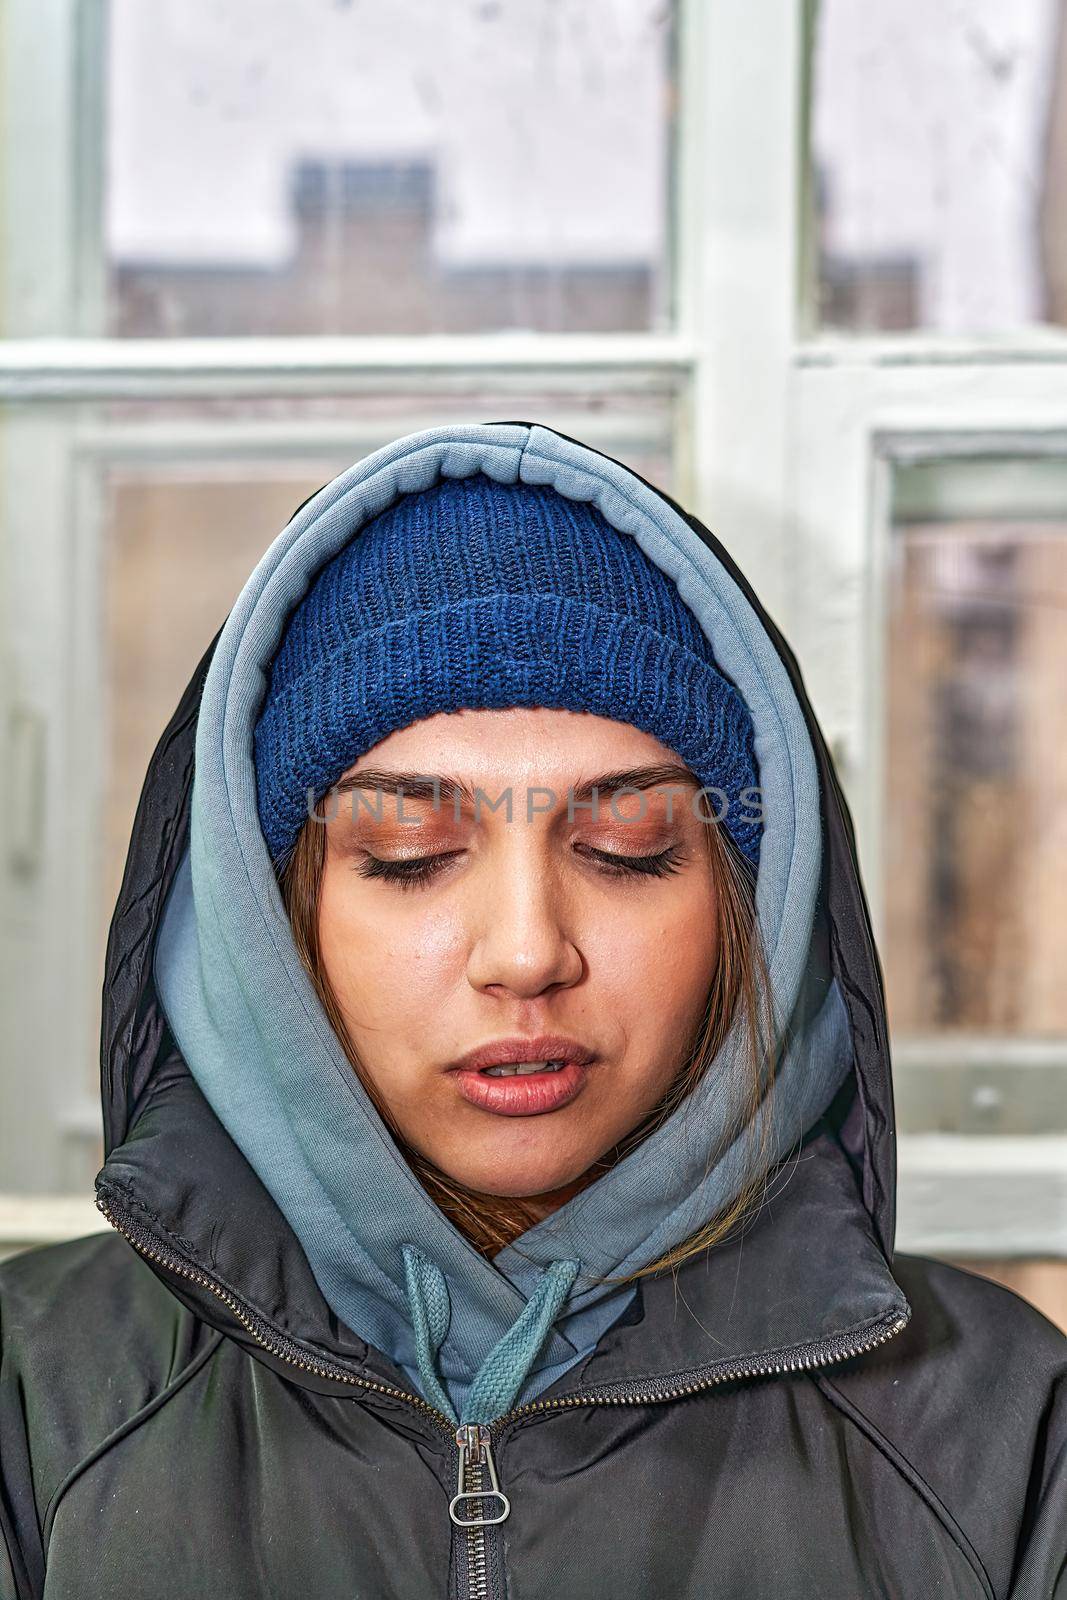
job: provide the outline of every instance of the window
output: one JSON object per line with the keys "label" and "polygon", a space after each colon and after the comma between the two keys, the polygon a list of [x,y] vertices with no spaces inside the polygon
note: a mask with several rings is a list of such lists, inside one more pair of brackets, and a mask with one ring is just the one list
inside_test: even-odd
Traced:
{"label": "window", "polygon": [[[726,543],[795,647],[855,815],[861,863],[886,967],[901,1118],[899,1246],[972,1257],[1067,1256],[1067,1018],[1053,954],[1065,903],[1062,608],[1067,598],[1067,227],[1067,59],[1063,0],[962,0],[948,8],[806,0],[776,8],[746,0],[571,0],[538,8],[465,0],[446,9],[418,0],[378,9],[352,0],[162,0],[148,9],[134,0],[10,0],[1,17],[4,247],[0,290],[0,427],[4,536],[3,961],[0,1191],[24,1197],[17,1215],[0,1210],[0,1243],[67,1226],[98,1165],[97,1034],[101,944],[149,746],[256,555],[308,491],[381,442],[449,418],[542,420],[622,457],[691,506]],[[205,578],[197,593],[168,579],[196,551]],[[147,628],[159,594],[174,591],[170,628]]]}
{"label": "window", "polygon": [[932,7],[919,0],[897,0],[867,8],[845,0],[823,0],[816,33],[813,160],[819,271],[817,314],[824,327],[859,332],[920,329],[949,334],[1004,334],[1041,324],[1067,324],[1067,37],[1062,9],[1054,0],[976,0]]}

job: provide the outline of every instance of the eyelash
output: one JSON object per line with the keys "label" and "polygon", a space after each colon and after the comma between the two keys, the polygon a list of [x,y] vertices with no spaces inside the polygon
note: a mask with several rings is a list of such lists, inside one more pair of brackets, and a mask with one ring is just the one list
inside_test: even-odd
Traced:
{"label": "eyelash", "polygon": [[[404,889],[419,887],[435,876],[443,863],[462,852],[454,851],[403,861],[392,861],[370,855],[357,869],[364,878],[379,878]],[[682,852],[678,845],[672,844],[661,852],[651,855],[630,857],[617,855],[586,845],[587,852],[598,860],[608,877],[663,877],[678,870]]]}

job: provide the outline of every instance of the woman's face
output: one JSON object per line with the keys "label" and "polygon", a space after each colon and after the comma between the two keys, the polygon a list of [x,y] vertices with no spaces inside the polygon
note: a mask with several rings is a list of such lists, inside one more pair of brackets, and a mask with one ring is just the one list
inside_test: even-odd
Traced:
{"label": "woman's face", "polygon": [[[348,770],[326,802],[326,850],[319,923],[321,957],[359,1060],[405,1141],[455,1181],[485,1193],[539,1198],[544,1214],[581,1187],[580,1178],[651,1111],[677,1076],[700,1025],[719,954],[715,897],[698,783],[666,746],[634,727],[592,715],[539,707],[437,714],[389,735]],[[564,1061],[565,1066],[528,1074],[484,1073],[487,1060]],[[599,779],[598,813],[580,786]],[[439,777],[422,792],[411,780]]]}

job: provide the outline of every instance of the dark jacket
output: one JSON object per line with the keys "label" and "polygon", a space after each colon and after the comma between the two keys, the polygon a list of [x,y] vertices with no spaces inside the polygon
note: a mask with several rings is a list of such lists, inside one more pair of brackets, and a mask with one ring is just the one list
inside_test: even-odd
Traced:
{"label": "dark jacket", "polygon": [[[686,520],[746,594],[789,671],[818,757],[831,963],[848,1008],[855,1068],[823,1117],[777,1173],[768,1199],[739,1239],[650,1279],[585,1361],[532,1401],[492,1423],[487,1458],[462,1465],[454,1429],[392,1362],[331,1312],[288,1221],[212,1110],[178,1051],[154,990],[151,956],[163,906],[186,840],[196,724],[210,648],[153,753],[106,954],[102,1063],[105,1162],[96,1184],[110,1232],[27,1252],[0,1266],[0,1600],[166,1600],[215,1594],[228,1600],[432,1599],[563,1600],[735,1597],[993,1597],[1023,1600],[1067,1595],[1067,1339],[1016,1295],[957,1268],[894,1253],[894,1121],[883,985],[858,871],[851,820],[792,654],[720,543],[689,516]],[[490,1464],[510,1508],[504,1520],[463,1530],[448,1515],[453,1496],[490,1489]],[[463,1503],[496,1517],[505,1503],[496,1495]]]}

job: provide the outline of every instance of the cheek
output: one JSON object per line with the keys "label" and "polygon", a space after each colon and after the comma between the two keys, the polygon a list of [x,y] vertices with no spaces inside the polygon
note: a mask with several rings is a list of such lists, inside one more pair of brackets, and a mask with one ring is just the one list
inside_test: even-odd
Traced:
{"label": "cheek", "polygon": [[457,918],[445,909],[430,911],[410,905],[401,890],[389,895],[369,889],[363,881],[349,881],[353,869],[340,866],[324,870],[319,903],[319,942],[326,974],[350,1026],[376,1029],[387,1023],[389,1033],[403,1035],[409,1019],[418,1020],[424,1030],[428,1004],[437,1002],[463,971],[463,932]]}
{"label": "cheek", "polygon": [[719,959],[720,946],[716,900],[711,883],[695,882],[683,887],[676,884],[624,907],[596,930],[595,947],[588,950],[592,1000],[597,1011],[610,1018],[623,1047],[595,1102],[591,1096],[584,1109],[597,1154],[628,1132],[654,1107],[676,1078],[683,1052],[701,1021]]}
{"label": "cheek", "polygon": [[683,893],[666,894],[654,903],[636,901],[596,927],[587,950],[591,969],[628,1012],[648,1016],[658,1025],[661,1019],[703,1004],[718,962],[719,942],[715,899],[711,885],[693,884]]}

